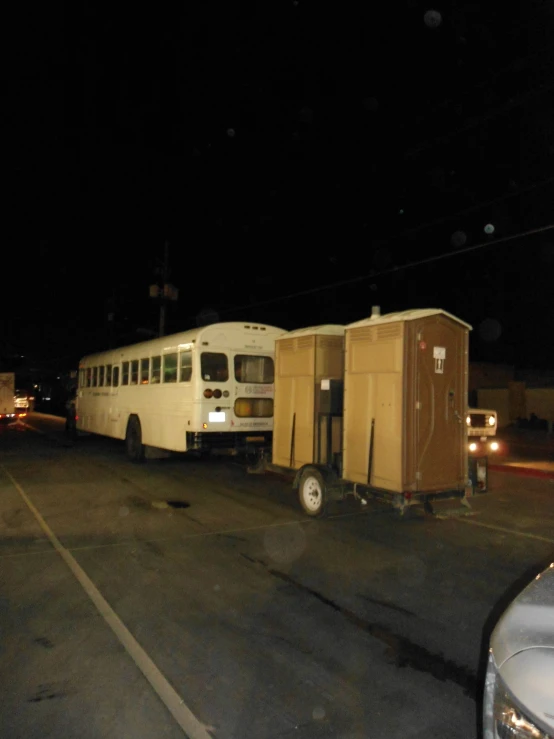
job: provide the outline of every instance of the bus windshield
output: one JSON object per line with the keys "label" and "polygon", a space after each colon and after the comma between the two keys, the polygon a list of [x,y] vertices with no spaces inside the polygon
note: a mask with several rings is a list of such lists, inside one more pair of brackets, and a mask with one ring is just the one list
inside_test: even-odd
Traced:
{"label": "bus windshield", "polygon": [[274,363],[272,358],[267,356],[236,355],[234,359],[234,364],[235,378],[237,382],[246,383],[261,383],[268,384],[274,382]]}

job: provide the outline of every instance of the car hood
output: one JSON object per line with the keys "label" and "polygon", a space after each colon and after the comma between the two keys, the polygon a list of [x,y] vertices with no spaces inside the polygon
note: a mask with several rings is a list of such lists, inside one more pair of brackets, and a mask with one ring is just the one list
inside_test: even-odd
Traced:
{"label": "car hood", "polygon": [[507,609],[499,621],[493,633],[490,645],[499,674],[507,688],[522,706],[528,710],[551,732],[554,727],[554,562],[548,568],[523,590]]}
{"label": "car hood", "polygon": [[506,610],[495,627],[491,640],[491,646],[497,667],[501,667],[504,662],[514,655],[524,650],[532,648],[554,648],[554,562],[539,575],[518,595]]}

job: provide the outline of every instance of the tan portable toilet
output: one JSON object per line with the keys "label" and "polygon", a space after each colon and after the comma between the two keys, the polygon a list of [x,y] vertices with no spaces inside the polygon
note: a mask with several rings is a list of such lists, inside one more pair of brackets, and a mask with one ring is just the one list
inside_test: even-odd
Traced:
{"label": "tan portable toilet", "polygon": [[465,489],[468,474],[466,414],[468,381],[468,344],[470,325],[443,310],[430,308],[413,310],[370,317],[346,326],[345,349],[343,464],[342,478],[393,492],[431,492]]}
{"label": "tan portable toilet", "polygon": [[322,382],[342,380],[344,372],[344,325],[321,325],[291,331],[276,339],[275,354],[274,421],[272,447],[272,464],[297,470],[304,465],[322,461],[323,438],[327,435],[327,423],[333,423],[333,451],[338,453],[340,449],[340,418],[330,420],[320,415],[320,391]]}

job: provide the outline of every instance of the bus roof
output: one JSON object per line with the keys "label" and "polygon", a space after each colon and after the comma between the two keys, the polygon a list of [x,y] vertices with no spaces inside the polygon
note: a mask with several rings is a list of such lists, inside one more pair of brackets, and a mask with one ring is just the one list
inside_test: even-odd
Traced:
{"label": "bus roof", "polygon": [[462,324],[470,330],[472,330],[472,326],[459,318],[441,309],[432,308],[426,309],[415,309],[381,315],[371,316],[347,325],[346,328],[347,329],[369,325],[375,325],[400,321],[409,321],[436,315],[443,315],[458,323]]}
{"label": "bus roof", "polygon": [[199,343],[214,334],[224,331],[246,331],[254,335],[276,337],[287,332],[282,328],[262,323],[248,322],[221,322],[152,339],[145,341],[107,349],[102,351],[89,354],[82,357],[81,361],[94,359],[101,356],[119,354],[132,350],[163,353],[163,351],[184,344]]}

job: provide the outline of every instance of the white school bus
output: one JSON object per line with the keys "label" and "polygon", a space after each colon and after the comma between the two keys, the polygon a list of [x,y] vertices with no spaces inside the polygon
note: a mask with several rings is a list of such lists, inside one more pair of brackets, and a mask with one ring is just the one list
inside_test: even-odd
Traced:
{"label": "white school bus", "polygon": [[273,426],[274,364],[275,338],[286,331],[274,326],[250,323],[226,322],[212,325],[86,356],[79,362],[78,383],[74,404],[70,404],[66,428],[72,436],[85,432],[125,440],[127,453],[131,461],[140,462],[146,457],[166,456],[170,452],[220,452],[233,453],[270,445]]}

